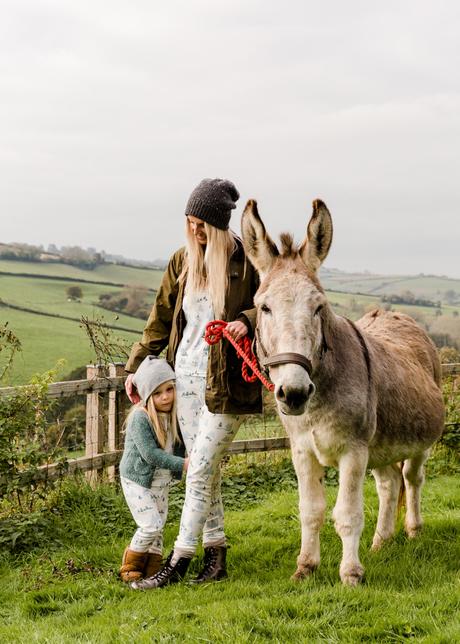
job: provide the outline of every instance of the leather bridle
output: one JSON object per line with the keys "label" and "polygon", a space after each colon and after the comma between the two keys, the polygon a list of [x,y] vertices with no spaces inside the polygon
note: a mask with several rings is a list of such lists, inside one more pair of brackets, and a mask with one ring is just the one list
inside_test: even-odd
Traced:
{"label": "leather bridle", "polygon": [[270,366],[276,366],[286,364],[295,364],[299,365],[305,369],[310,377],[312,373],[313,369],[311,361],[305,356],[299,353],[289,352],[280,353],[269,357],[267,352],[262,342],[261,341],[257,326],[256,326],[253,344],[253,353],[257,355],[262,369],[268,374],[268,370]]}

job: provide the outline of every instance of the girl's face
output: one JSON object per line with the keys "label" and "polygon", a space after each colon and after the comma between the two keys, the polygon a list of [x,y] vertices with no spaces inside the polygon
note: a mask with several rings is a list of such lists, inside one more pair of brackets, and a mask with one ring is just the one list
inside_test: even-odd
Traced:
{"label": "girl's face", "polygon": [[205,222],[198,218],[191,215],[187,215],[188,220],[190,229],[197,241],[201,245],[206,245],[207,241],[207,237],[205,229]]}
{"label": "girl's face", "polygon": [[175,393],[175,388],[172,382],[168,381],[160,385],[155,391],[152,395],[155,408],[158,412],[169,413],[172,409],[174,401]]}

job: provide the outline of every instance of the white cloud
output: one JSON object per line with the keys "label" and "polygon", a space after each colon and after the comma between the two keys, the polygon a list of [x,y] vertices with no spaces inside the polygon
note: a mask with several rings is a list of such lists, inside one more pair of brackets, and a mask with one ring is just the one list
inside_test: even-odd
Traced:
{"label": "white cloud", "polygon": [[327,1],[323,3],[231,2],[88,2],[22,0],[3,4],[0,10],[0,211],[2,215],[2,239],[44,243],[79,244],[144,258],[168,255],[183,239],[183,208],[189,192],[203,176],[227,176],[236,182],[244,200],[250,196],[258,198],[269,228],[276,233],[286,228],[302,238],[313,197],[322,196],[333,210],[336,234],[328,264],[342,268],[459,274],[457,252],[459,196],[457,161],[460,135],[459,49],[460,7],[455,1],[376,4],[372,3]]}

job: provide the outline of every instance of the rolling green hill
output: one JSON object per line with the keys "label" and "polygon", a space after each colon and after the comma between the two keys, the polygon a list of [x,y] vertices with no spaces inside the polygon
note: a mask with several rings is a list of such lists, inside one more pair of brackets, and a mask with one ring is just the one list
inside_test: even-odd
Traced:
{"label": "rolling green hill", "polygon": [[[102,314],[107,324],[133,331],[115,331],[116,335],[125,339],[128,346],[138,339],[145,324],[142,320],[104,310],[98,306],[101,293],[120,292],[120,284],[156,289],[161,281],[162,271],[106,264],[93,270],[84,270],[73,266],[61,264],[0,260],[0,300],[10,305],[32,310],[34,313],[9,308],[0,305],[0,323],[7,322],[23,343],[23,352],[17,358],[10,380],[12,384],[25,383],[34,373],[52,368],[61,357],[67,361],[56,377],[61,379],[72,370],[94,360],[87,338],[78,323],[82,315],[91,318]],[[380,297],[383,293],[394,294],[409,290],[417,296],[439,301],[448,290],[460,293],[460,280],[428,276],[406,277],[390,277],[360,274],[348,274],[324,269],[321,276],[322,282],[328,291],[329,300],[338,314],[357,319],[366,311],[381,305]],[[434,307],[398,305],[392,307],[410,314],[426,326],[438,331],[440,315],[460,334],[460,306],[443,304],[441,310]],[[71,286],[80,286],[83,294],[81,301],[68,301],[66,290]],[[153,302],[155,295],[149,291],[147,298]]]}
{"label": "rolling green hill", "polygon": [[[13,368],[6,384],[24,384],[36,373],[40,373],[54,368],[60,359],[64,359],[64,363],[58,371],[55,380],[61,380],[74,369],[94,361],[94,357],[85,334],[77,321],[71,321],[2,308],[0,308],[0,324],[8,321],[10,327],[20,339],[22,344],[22,352],[16,355]],[[140,336],[143,326],[143,320],[135,320],[139,334],[120,331],[116,331],[116,336],[125,339],[128,346],[134,342]],[[113,316],[109,311],[105,318],[108,324],[113,321]]]}
{"label": "rolling green hill", "polygon": [[456,301],[460,304],[460,280],[441,276],[422,275],[412,276],[401,276],[395,275],[391,276],[345,273],[323,269],[320,276],[323,285],[326,289],[352,293],[360,293],[380,296],[384,294],[400,294],[406,291],[410,291],[416,296],[436,301],[447,302],[446,293],[453,290],[456,294]]}
{"label": "rolling green hill", "polygon": [[157,289],[161,280],[163,272],[159,270],[137,268],[112,264],[101,265],[92,270],[87,270],[66,264],[56,263],[32,262],[5,260],[0,260],[0,272],[42,275],[96,282],[109,282],[117,284],[133,286],[142,286],[146,288]]}

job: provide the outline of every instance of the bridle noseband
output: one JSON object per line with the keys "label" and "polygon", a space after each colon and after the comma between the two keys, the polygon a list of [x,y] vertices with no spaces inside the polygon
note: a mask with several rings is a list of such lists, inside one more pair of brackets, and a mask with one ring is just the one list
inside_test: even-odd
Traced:
{"label": "bridle noseband", "polygon": [[265,348],[260,339],[260,336],[256,325],[256,327],[253,345],[253,352],[258,355],[261,366],[264,371],[267,372],[270,366],[276,366],[286,364],[296,364],[304,368],[310,377],[312,373],[313,369],[311,361],[304,355],[292,352],[279,353],[269,357]]}

